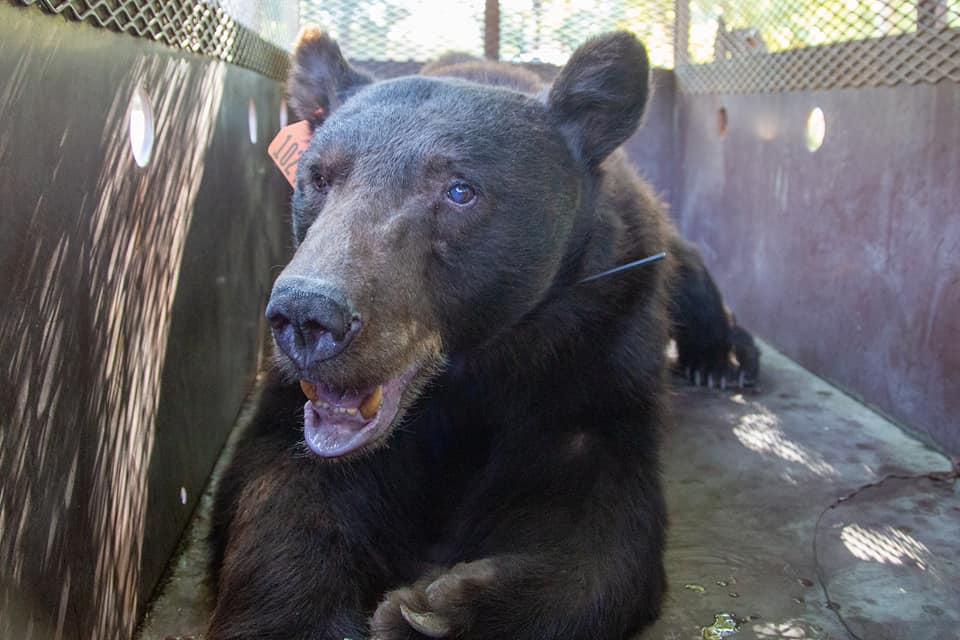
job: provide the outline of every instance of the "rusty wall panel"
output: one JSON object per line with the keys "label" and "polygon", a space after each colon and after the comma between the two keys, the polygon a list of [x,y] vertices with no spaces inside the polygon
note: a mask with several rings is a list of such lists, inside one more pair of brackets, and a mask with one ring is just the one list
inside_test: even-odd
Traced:
{"label": "rusty wall panel", "polygon": [[[937,85],[735,96],[679,94],[679,127],[683,172],[682,203],[677,212],[683,234],[702,245],[704,256],[742,322],[809,369],[829,379],[955,454],[960,453],[960,85],[944,82]],[[804,125],[810,108],[820,106],[826,114],[826,138],[821,150],[811,154],[804,144]],[[717,133],[717,109],[726,107],[730,125],[725,139]]]}
{"label": "rusty wall panel", "polygon": [[[289,189],[264,154],[268,139],[277,127],[282,86],[254,72],[2,2],[0,12],[0,322],[0,638],[128,638],[187,521],[256,369],[262,313],[274,265],[282,264],[289,242],[286,207]],[[127,110],[132,91],[141,83],[153,100],[158,132],[151,161],[144,169],[136,166],[129,148]],[[251,98],[259,111],[256,145],[248,140],[248,110]]]}

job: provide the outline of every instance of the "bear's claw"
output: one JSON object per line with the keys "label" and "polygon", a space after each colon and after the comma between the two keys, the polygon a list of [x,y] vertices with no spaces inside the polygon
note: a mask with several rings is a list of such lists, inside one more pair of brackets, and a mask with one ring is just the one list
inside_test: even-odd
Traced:
{"label": "bear's claw", "polygon": [[400,612],[405,621],[418,632],[431,638],[444,638],[450,633],[451,629],[448,623],[440,616],[434,613],[421,613],[413,611],[404,605],[400,603]]}

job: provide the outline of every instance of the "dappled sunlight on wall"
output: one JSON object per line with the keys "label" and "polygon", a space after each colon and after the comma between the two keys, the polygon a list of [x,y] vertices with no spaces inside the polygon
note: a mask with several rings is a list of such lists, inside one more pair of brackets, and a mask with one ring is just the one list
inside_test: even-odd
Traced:
{"label": "dappled sunlight on wall", "polygon": [[[147,477],[172,307],[185,243],[221,103],[226,65],[220,61],[197,67],[182,59],[148,55],[133,61],[105,117],[101,145],[102,162],[95,192],[76,194],[77,213],[52,247],[37,243],[32,261],[12,286],[19,310],[2,318],[0,342],[13,348],[4,373],[18,382],[7,425],[2,425],[0,448],[0,561],[8,567],[2,585],[2,609],[19,597],[21,586],[32,584],[40,574],[62,576],[62,590],[57,607],[58,627],[48,637],[62,638],[68,609],[86,639],[128,638],[137,622],[139,573],[147,500]],[[134,90],[142,84],[152,98],[157,135],[149,162],[142,169],[136,165],[128,139],[127,112]],[[66,539],[68,519],[87,534]],[[44,541],[25,534],[48,530]]]}

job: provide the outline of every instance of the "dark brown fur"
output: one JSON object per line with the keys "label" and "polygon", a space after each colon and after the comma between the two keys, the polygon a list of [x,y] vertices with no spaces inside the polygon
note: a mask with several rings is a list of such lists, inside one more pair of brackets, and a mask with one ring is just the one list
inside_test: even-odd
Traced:
{"label": "dark brown fur", "polygon": [[698,385],[742,387],[757,384],[760,353],[750,333],[736,323],[734,316],[725,305],[721,294],[696,247],[675,235],[669,247],[676,260],[677,270],[671,298],[672,333],[677,345],[677,371],[688,379]]}
{"label": "dark brown fur", "polygon": [[421,75],[459,78],[487,85],[505,87],[524,93],[535,94],[543,88],[543,82],[540,77],[531,71],[510,64],[473,59],[468,56],[452,56],[426,65],[420,71]]}
{"label": "dark brown fur", "polygon": [[[672,322],[672,337],[676,340],[678,355],[676,368],[692,382],[705,385],[729,379],[731,386],[757,383],[760,352],[746,328],[729,321],[721,294],[696,247],[685,241],[671,228],[667,250],[677,267],[677,274],[672,287],[670,310]],[[467,54],[450,53],[423,67],[420,74],[458,78],[480,83],[505,87],[533,95],[540,93],[544,87],[541,78],[527,69],[504,63],[479,60]]]}

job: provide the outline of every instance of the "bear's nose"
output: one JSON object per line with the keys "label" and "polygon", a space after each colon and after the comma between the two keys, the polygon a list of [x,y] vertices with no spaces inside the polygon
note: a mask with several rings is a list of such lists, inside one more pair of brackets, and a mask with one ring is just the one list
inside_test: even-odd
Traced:
{"label": "bear's nose", "polygon": [[316,279],[298,276],[280,276],[274,285],[266,311],[277,345],[302,371],[309,368],[312,364],[333,358],[345,349],[362,326],[359,314],[353,312],[343,292]]}

